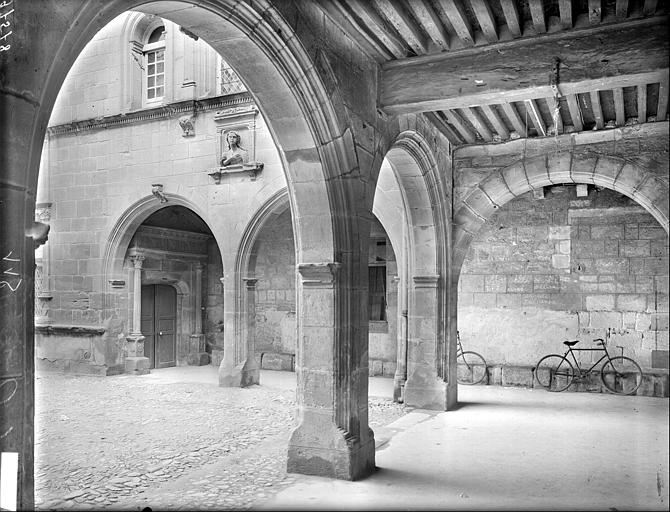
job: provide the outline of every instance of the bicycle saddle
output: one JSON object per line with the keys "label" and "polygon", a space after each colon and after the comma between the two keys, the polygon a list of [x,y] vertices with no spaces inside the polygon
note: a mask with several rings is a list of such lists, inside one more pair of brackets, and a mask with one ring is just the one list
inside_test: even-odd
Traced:
{"label": "bicycle saddle", "polygon": [[575,340],[573,341],[564,341],[563,343],[567,346],[571,347],[579,343],[579,340]]}

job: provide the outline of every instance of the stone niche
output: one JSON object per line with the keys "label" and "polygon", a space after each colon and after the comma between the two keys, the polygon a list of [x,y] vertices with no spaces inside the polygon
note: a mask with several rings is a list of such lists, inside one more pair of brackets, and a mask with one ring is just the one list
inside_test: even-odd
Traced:
{"label": "stone niche", "polygon": [[[216,112],[214,118],[217,136],[216,167],[208,172],[217,185],[227,175],[243,173],[248,174],[251,180],[254,181],[263,168],[264,164],[256,161],[256,131],[257,117],[259,113],[258,108],[254,105],[246,105],[226,109]],[[237,134],[239,138],[239,148],[237,152],[241,158],[231,164],[223,166],[222,161],[229,149],[228,136],[233,133]]]}

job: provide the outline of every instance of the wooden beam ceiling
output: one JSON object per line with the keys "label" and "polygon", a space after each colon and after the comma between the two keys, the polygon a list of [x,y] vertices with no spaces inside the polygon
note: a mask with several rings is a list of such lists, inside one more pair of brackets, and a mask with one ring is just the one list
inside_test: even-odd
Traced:
{"label": "wooden beam ceiling", "polygon": [[559,59],[560,92],[564,95],[583,93],[607,88],[636,86],[641,83],[660,82],[667,73],[669,45],[667,35],[667,16],[616,25],[612,28],[587,29],[572,32],[568,39],[563,31],[536,39],[520,39],[488,46],[431,56],[408,59],[386,63],[382,68],[380,103],[383,110],[390,114],[413,113],[551,97],[555,95],[548,80],[555,58]]}

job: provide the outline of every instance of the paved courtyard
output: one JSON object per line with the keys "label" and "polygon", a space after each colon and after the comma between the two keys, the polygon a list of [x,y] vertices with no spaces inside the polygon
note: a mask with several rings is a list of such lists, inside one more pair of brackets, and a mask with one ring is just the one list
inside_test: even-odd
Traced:
{"label": "paved courtyard", "polygon": [[[247,509],[259,506],[295,480],[296,475],[286,475],[287,440],[295,424],[295,392],[291,385],[292,374],[277,377],[267,372],[267,384],[244,389],[217,387],[216,369],[190,367],[186,377],[168,369],[155,371],[146,376],[87,377],[43,373],[36,378],[36,437],[35,441],[36,477],[36,508],[42,510],[140,510],[148,506],[155,510]],[[370,398],[370,423],[374,430],[404,415],[404,407],[385,398]]]}

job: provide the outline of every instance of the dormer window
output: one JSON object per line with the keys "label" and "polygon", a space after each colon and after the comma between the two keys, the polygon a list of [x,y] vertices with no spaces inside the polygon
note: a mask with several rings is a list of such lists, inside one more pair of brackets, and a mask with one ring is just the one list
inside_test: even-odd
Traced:
{"label": "dormer window", "polygon": [[147,103],[158,102],[162,100],[165,94],[165,26],[160,26],[152,31],[147,42],[143,47],[143,52],[145,63],[145,79],[144,84],[145,98]]}

